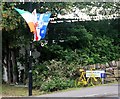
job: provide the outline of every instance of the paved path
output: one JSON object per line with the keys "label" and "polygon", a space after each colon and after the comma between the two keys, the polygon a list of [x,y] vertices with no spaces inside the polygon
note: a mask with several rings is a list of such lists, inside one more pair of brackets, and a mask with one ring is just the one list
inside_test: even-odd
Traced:
{"label": "paved path", "polygon": [[118,84],[109,84],[111,85],[106,85],[91,87],[83,88],[70,91],[64,92],[58,92],[50,94],[41,95],[37,97],[118,97],[118,91],[119,93],[118,89],[120,86],[118,88]]}

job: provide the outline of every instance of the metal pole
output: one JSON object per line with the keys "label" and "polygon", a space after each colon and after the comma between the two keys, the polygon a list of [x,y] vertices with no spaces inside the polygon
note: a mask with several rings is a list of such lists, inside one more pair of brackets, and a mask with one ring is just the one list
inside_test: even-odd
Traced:
{"label": "metal pole", "polygon": [[32,96],[32,40],[30,43],[30,47],[29,60],[29,96]]}
{"label": "metal pole", "polygon": [[102,84],[104,84],[104,78],[102,78]]}
{"label": "metal pole", "polygon": [[[29,92],[29,96],[32,96],[32,42],[33,44],[32,39],[31,33],[32,34],[30,31],[30,46],[29,59],[29,86],[28,90]],[[30,9],[29,9],[31,13],[32,9],[32,2],[30,2]]]}

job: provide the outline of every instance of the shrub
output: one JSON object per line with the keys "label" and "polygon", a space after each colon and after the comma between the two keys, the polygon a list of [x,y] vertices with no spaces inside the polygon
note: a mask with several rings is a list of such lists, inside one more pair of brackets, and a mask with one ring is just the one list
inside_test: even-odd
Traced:
{"label": "shrub", "polygon": [[42,84],[40,90],[50,92],[64,89],[69,88],[74,86],[74,81],[66,78],[60,77],[62,78],[58,77],[54,77],[48,80]]}
{"label": "shrub", "polygon": [[33,73],[33,84],[34,88],[39,89],[42,91],[48,91],[46,92],[60,90],[65,89],[71,87],[75,86],[74,85],[74,72],[76,69],[76,65],[72,64],[73,63],[69,64],[69,65],[62,61],[61,61],[51,60],[53,61],[45,62],[43,64],[35,66]]}

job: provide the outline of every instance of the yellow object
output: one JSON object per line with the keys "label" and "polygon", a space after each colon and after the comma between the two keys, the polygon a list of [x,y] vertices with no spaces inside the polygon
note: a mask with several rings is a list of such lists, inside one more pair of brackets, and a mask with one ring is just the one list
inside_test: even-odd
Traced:
{"label": "yellow object", "polygon": [[79,69],[80,72],[83,72],[85,70],[83,69]]}
{"label": "yellow object", "polygon": [[[76,81],[75,81],[75,86],[79,86],[82,85],[85,86],[89,84],[93,86],[98,84],[101,83],[101,79],[99,78],[99,80],[98,80],[98,78],[95,77],[94,73],[93,73],[93,68],[90,68],[90,71],[91,71],[91,76],[87,78],[85,76],[86,73],[84,69],[79,69],[80,72],[81,72],[81,74],[79,78],[76,79]],[[100,80],[100,81],[99,81]]]}

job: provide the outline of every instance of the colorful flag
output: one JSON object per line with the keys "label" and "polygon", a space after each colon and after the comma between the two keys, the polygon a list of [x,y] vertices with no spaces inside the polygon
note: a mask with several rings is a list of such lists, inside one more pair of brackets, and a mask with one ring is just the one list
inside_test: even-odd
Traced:
{"label": "colorful flag", "polygon": [[49,22],[49,20],[51,13],[46,13],[42,14],[36,13],[36,9],[33,9],[35,10],[31,13],[27,11],[22,10],[17,8],[15,8],[16,12],[17,10],[18,12],[25,20],[27,22],[30,29],[30,31],[34,33],[34,41],[39,41],[41,39],[45,38],[47,26]]}
{"label": "colorful flag", "polygon": [[[34,16],[35,20],[34,18],[34,22],[36,29],[36,33],[34,33],[34,41],[39,41],[41,39],[45,38],[47,26],[49,22],[49,20],[51,13],[46,13],[42,14],[36,13],[35,9],[33,12]],[[36,22],[36,20],[37,20],[37,21]]]}
{"label": "colorful flag", "polygon": [[33,14],[27,11],[22,10],[17,8],[14,9],[24,18],[27,23],[29,27],[31,32],[35,33],[36,30],[34,24],[34,18]]}
{"label": "colorful flag", "polygon": [[34,34],[34,41],[38,41],[39,37],[38,39],[37,30],[38,23],[37,20],[37,16],[36,9],[34,9],[34,11],[32,13],[34,17],[34,25],[35,29]]}

